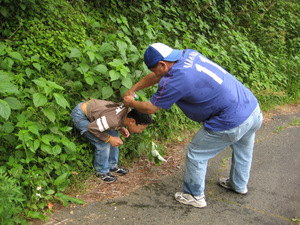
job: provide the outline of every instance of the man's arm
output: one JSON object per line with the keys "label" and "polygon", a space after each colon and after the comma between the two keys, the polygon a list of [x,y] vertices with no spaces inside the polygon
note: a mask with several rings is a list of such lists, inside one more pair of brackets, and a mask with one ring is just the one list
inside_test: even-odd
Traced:
{"label": "man's arm", "polygon": [[151,72],[142,79],[139,81],[134,85],[123,95],[123,98],[129,95],[134,96],[134,94],[135,92],[143,89],[154,85],[158,83],[162,77],[161,76],[157,76],[154,72]]}
{"label": "man's arm", "polygon": [[140,112],[149,114],[153,114],[160,109],[160,108],[154,105],[149,101],[135,101],[133,96],[131,95],[126,95],[128,96],[123,96],[123,100],[125,105],[129,107],[133,107],[134,108]]}

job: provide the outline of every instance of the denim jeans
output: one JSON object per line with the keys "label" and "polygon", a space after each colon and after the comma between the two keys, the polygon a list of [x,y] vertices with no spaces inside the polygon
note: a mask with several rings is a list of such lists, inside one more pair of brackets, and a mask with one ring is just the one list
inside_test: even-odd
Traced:
{"label": "denim jeans", "polygon": [[238,192],[244,191],[246,189],[249,179],[252,160],[252,156],[255,139],[255,132],[261,127],[263,117],[260,109],[258,105],[257,107],[246,121],[239,126],[229,130],[219,131],[212,131],[202,127],[196,134],[188,146],[187,151],[185,165],[184,181],[183,188],[184,192],[197,196],[204,195],[205,185],[205,179],[208,160],[212,158],[229,146],[233,149],[230,173],[230,182],[234,190]]}
{"label": "denim jeans", "polygon": [[[74,126],[80,131],[81,135],[83,135],[95,146],[95,150],[94,167],[97,174],[104,174],[108,173],[111,169],[116,168],[118,164],[119,152],[119,147],[113,147],[108,143],[103,142],[94,135],[88,131],[88,126],[90,122],[83,111],[82,111],[80,107],[80,103],[73,109],[71,115]],[[119,137],[119,132],[116,130],[108,130],[104,132],[108,132],[111,136],[115,136]]]}

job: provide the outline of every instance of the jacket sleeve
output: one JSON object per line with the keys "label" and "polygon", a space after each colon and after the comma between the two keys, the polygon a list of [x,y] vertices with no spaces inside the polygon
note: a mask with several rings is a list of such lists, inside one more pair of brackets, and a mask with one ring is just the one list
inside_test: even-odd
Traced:
{"label": "jacket sleeve", "polygon": [[98,119],[90,123],[88,127],[88,131],[94,135],[102,141],[105,142],[107,142],[110,136],[108,133],[104,132],[105,131],[110,129],[107,124],[104,124],[104,126],[101,122],[101,118]]}

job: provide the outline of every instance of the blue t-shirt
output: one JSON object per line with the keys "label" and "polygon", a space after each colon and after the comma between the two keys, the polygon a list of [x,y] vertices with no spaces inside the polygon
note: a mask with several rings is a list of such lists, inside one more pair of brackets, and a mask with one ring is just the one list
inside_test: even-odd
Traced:
{"label": "blue t-shirt", "polygon": [[213,131],[218,131],[230,129],[238,126],[244,122],[251,114],[258,104],[257,100],[253,93],[227,71],[215,63],[205,57],[195,50],[188,49],[183,51],[182,57],[172,66],[168,73],[163,76],[158,85],[158,90],[150,99],[151,103],[160,108],[169,109],[175,102],[189,119],[199,122],[204,122],[205,127]]}

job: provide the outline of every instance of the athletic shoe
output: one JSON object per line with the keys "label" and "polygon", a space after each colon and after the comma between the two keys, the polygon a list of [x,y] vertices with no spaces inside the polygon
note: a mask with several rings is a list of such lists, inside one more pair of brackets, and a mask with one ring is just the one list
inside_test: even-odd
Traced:
{"label": "athletic shoe", "polygon": [[127,169],[117,167],[113,169],[109,169],[111,170],[109,171],[117,174],[121,176],[125,175],[130,171]]}
{"label": "athletic shoe", "polygon": [[230,179],[228,178],[220,178],[219,183],[221,186],[227,189],[235,191],[236,193],[243,194],[247,194],[248,190],[246,186],[246,189],[240,192],[238,192],[235,190],[233,188],[230,183]]}
{"label": "athletic shoe", "polygon": [[107,174],[97,174],[96,176],[101,178],[104,182],[108,183],[112,183],[116,181],[117,179],[117,177],[109,173],[105,173]]}
{"label": "athletic shoe", "polygon": [[175,195],[175,199],[179,202],[183,204],[190,205],[191,205],[198,208],[202,208],[207,206],[207,204],[204,196],[194,196],[190,194],[181,192],[177,192]]}

